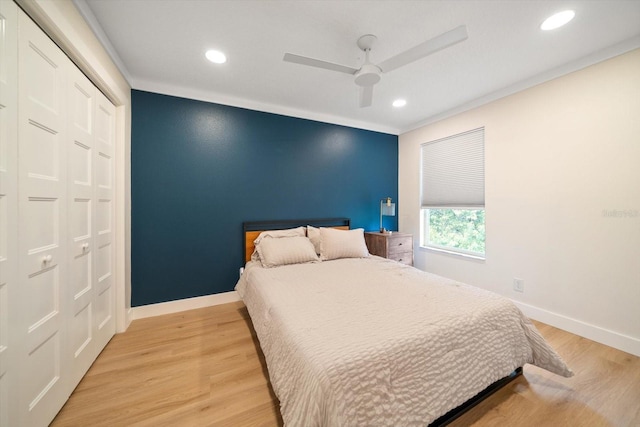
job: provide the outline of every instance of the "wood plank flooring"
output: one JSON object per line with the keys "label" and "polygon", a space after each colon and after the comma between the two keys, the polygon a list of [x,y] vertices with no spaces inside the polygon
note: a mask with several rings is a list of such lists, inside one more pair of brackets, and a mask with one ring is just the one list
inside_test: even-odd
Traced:
{"label": "wood plank flooring", "polygon": [[[222,305],[134,321],[126,332],[115,336],[100,355],[53,422],[53,427],[70,426],[282,426],[277,400],[269,384],[265,362],[245,307],[241,302]],[[452,423],[453,427],[472,426],[640,426],[640,358],[540,323],[536,323],[541,333],[563,357],[576,374],[573,378],[562,378],[530,365],[525,365],[524,374]]]}

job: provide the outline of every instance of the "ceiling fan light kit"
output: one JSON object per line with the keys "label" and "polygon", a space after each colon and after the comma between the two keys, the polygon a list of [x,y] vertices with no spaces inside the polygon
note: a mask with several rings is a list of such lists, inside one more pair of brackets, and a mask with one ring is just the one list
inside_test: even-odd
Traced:
{"label": "ceiling fan light kit", "polygon": [[355,75],[355,83],[360,86],[366,87],[367,86],[372,86],[380,81],[380,75],[381,71],[378,67],[374,65],[369,63],[365,63],[361,68]]}
{"label": "ceiling fan light kit", "polygon": [[380,81],[382,73],[389,72],[441,50],[468,39],[466,26],[462,25],[454,29],[422,43],[412,48],[394,56],[378,64],[371,63],[369,57],[370,52],[377,39],[374,35],[369,34],[361,36],[357,41],[357,46],[365,52],[365,60],[360,68],[355,68],[291,53],[285,53],[283,60],[289,62],[355,75],[355,84],[360,86],[360,108],[372,106],[373,86]]}

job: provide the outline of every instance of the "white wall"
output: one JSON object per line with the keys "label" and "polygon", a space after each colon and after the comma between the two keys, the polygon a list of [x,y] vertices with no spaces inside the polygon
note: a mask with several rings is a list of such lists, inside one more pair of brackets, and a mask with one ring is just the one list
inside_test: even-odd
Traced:
{"label": "white wall", "polygon": [[[479,286],[512,298],[531,317],[640,356],[640,50],[635,50],[461,114],[401,135],[399,139],[399,205],[402,209],[399,225],[400,231],[414,233],[417,247],[420,233],[420,147],[422,143],[479,127],[485,126],[486,222],[486,261],[473,261],[416,247],[415,262],[419,268]],[[525,293],[516,293],[511,289],[514,276],[525,280]],[[619,216],[606,216],[604,211],[616,211]]]}

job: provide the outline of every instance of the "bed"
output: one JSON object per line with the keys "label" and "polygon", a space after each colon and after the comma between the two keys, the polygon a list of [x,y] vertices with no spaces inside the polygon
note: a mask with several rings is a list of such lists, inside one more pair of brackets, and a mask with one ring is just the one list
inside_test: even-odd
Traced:
{"label": "bed", "polygon": [[245,223],[245,267],[236,288],[247,308],[264,354],[272,386],[279,401],[285,426],[423,426],[445,424],[481,397],[519,374],[524,364],[530,363],[562,376],[571,376],[572,372],[527,319],[510,300],[490,292],[428,273],[394,261],[368,255],[361,230],[351,230],[347,219],[312,221],[278,222],[275,227],[285,230],[274,231],[263,223]]}

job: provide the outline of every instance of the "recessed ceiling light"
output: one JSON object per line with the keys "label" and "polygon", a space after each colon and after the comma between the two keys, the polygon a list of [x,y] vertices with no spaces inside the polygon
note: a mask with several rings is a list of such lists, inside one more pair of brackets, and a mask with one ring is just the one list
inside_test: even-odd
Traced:
{"label": "recessed ceiling light", "polygon": [[219,64],[225,63],[227,59],[224,53],[221,52],[216,50],[208,50],[205,55],[208,60],[214,63]]}
{"label": "recessed ceiling light", "polygon": [[392,105],[397,108],[405,106],[407,102],[403,99],[398,99],[394,101],[393,101]]}
{"label": "recessed ceiling light", "polygon": [[548,18],[541,24],[540,28],[546,31],[555,29],[560,27],[568,23],[574,18],[575,14],[574,10],[564,10],[566,11],[559,12],[553,15]]}

